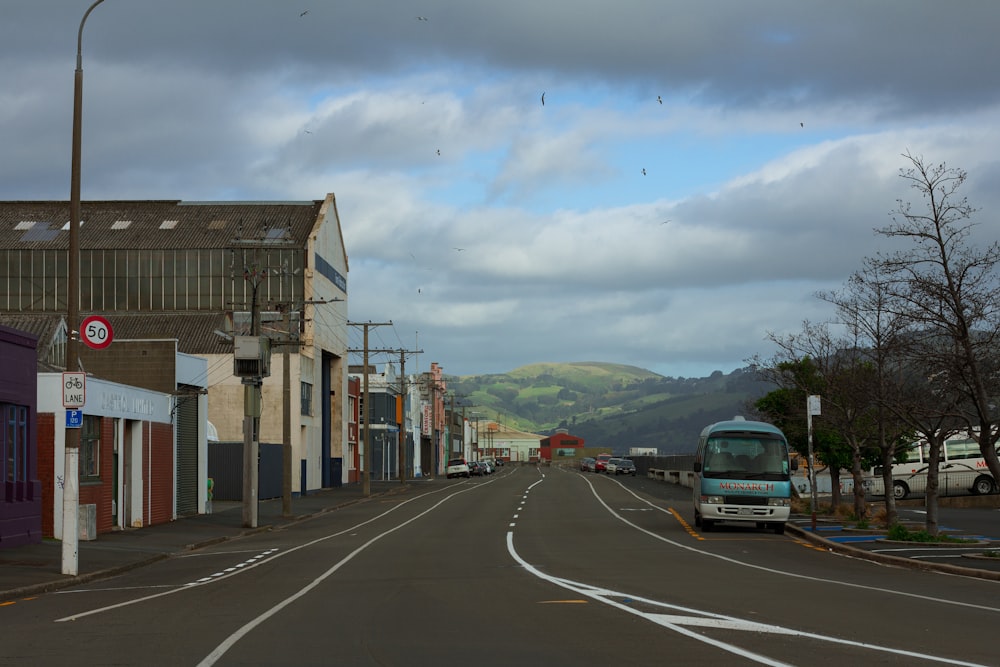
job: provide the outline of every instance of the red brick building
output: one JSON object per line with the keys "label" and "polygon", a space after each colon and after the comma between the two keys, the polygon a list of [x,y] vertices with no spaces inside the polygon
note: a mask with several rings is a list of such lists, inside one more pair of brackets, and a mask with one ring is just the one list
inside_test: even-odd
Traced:
{"label": "red brick building", "polygon": [[[175,398],[169,394],[137,388],[88,377],[80,433],[79,474],[79,503],[81,508],[94,506],[96,534],[105,533],[121,527],[139,527],[168,522],[175,517],[175,439],[171,416]],[[38,375],[38,475],[42,488],[42,534],[47,537],[62,538],[63,475],[65,458],[66,410],[61,407],[61,373],[43,373]],[[81,520],[86,521],[87,510],[81,510]]]}

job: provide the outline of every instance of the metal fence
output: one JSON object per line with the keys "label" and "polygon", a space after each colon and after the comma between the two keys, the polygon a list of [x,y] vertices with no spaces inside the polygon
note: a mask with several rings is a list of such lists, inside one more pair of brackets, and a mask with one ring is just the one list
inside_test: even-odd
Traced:
{"label": "metal fence", "polygon": [[[238,442],[213,442],[209,444],[208,475],[213,481],[213,500],[241,501],[243,497],[243,441]],[[283,468],[281,444],[267,443],[259,443],[258,500],[282,497],[282,476]]]}

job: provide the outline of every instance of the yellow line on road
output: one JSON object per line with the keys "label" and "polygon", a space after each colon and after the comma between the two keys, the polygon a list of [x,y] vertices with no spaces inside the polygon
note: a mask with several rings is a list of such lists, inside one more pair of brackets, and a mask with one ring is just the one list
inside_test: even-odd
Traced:
{"label": "yellow line on road", "polygon": [[668,508],[668,510],[689,534],[698,540],[704,541],[706,539],[695,531],[693,527],[684,520],[674,508]]}

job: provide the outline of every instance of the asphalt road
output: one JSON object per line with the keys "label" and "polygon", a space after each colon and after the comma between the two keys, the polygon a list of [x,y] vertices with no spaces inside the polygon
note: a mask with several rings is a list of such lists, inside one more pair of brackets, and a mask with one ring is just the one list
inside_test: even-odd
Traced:
{"label": "asphalt road", "polygon": [[0,664],[249,665],[618,665],[708,664],[829,665],[998,664],[994,643],[989,639],[1000,615],[999,583],[884,566],[831,553],[788,535],[724,526],[703,536],[690,525],[691,509],[685,490],[638,478],[620,479],[557,468],[507,467],[490,477],[412,485],[406,492],[350,506],[280,530],[262,533],[172,559],[88,586],[48,594],[1,609]]}

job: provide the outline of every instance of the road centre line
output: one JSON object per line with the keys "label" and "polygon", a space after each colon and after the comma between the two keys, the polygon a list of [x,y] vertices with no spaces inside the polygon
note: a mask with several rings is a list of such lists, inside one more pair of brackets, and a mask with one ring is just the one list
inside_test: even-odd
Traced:
{"label": "road centre line", "polygon": [[264,622],[311,591],[359,554],[384,537],[421,518],[452,498],[481,486],[467,488],[454,492],[420,513],[393,527],[386,530],[372,538],[346,556],[318,577],[295,593],[272,607],[241,627],[215,648],[211,653],[198,663],[198,667],[209,667],[213,665],[241,639]]}

